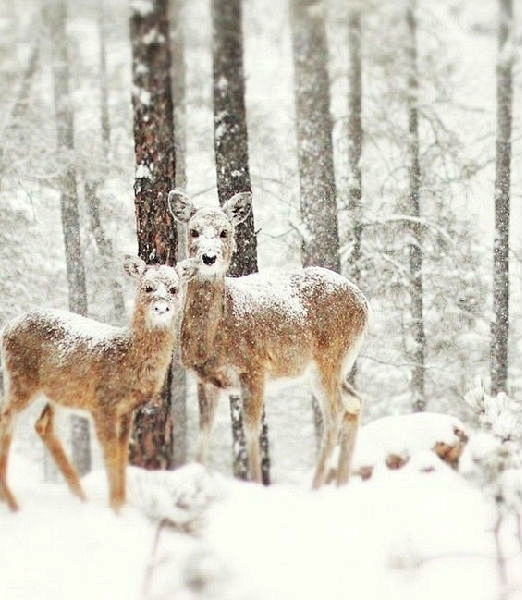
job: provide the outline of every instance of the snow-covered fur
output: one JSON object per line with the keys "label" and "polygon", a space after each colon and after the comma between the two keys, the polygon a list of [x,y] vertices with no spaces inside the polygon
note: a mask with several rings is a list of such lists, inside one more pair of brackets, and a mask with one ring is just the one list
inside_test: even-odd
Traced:
{"label": "snow-covered fur", "polygon": [[129,275],[137,279],[137,292],[133,317],[130,326],[121,328],[109,326],[73,313],[50,310],[26,313],[8,324],[3,332],[2,347],[5,381],[5,402],[0,413],[0,494],[14,510],[18,505],[7,484],[6,473],[8,455],[16,413],[26,408],[39,394],[50,400],[36,424],[36,429],[64,475],[72,492],[81,498],[85,498],[77,472],[69,461],[53,428],[54,404],[89,411],[92,415],[98,438],[103,446],[112,506],[117,510],[125,501],[125,470],[128,460],[128,445],[133,411],[156,395],[162,387],[177,337],[178,319],[181,306],[178,274],[174,268],[163,265],[147,265],[139,259],[128,257],[124,266]]}
{"label": "snow-covered fur", "polygon": [[290,273],[267,272],[236,278],[225,278],[235,246],[234,235],[235,226],[246,218],[251,208],[250,193],[237,194],[225,203],[222,209],[195,209],[190,199],[176,189],[169,194],[170,210],[175,218],[188,224],[189,258],[184,264],[182,278],[188,279],[180,335],[181,355],[185,366],[195,371],[205,386],[206,410],[201,419],[200,459],[205,461],[217,397],[216,389],[240,385],[251,477],[255,481],[261,481],[261,465],[259,439],[263,409],[265,379],[295,377],[310,371],[315,394],[320,401],[324,423],[323,443],[313,482],[315,488],[324,483],[326,463],[339,439],[341,447],[337,481],[342,484],[348,480],[350,462],[360,417],[361,401],[346,380],[359,350],[367,327],[368,303],[358,288],[345,278],[327,269],[312,267]]}

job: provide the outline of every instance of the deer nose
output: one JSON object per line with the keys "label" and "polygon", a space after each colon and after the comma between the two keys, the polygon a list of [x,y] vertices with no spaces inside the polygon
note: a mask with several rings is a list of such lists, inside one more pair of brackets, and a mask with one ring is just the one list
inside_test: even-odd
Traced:
{"label": "deer nose", "polygon": [[170,308],[167,303],[162,302],[160,303],[156,303],[154,306],[154,312],[158,314],[164,314],[169,312]]}
{"label": "deer nose", "polygon": [[202,257],[203,262],[207,265],[211,265],[215,263],[217,257],[214,255],[203,254]]}

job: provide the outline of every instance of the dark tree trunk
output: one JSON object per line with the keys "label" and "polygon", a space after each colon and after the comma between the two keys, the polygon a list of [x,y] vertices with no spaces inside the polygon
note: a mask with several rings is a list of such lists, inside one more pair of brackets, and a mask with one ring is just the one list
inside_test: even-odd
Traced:
{"label": "dark tree trunk", "polygon": [[[317,265],[339,272],[340,268],[336,189],[333,153],[332,132],[333,128],[330,107],[329,79],[327,65],[328,52],[322,0],[290,0],[290,18],[292,34],[297,141],[300,183],[300,207],[301,219],[305,232],[302,240],[301,255],[303,266]],[[312,404],[314,428],[317,448],[322,440],[322,415],[317,400],[313,397]]]}
{"label": "dark tree trunk", "polygon": [[[84,315],[88,313],[86,283],[80,238],[80,221],[76,172],[72,157],[74,152],[74,124],[72,104],[69,89],[69,68],[68,45],[66,29],[67,21],[67,7],[66,0],[57,0],[48,4],[49,23],[53,34],[53,47],[52,63],[54,82],[54,90],[56,133],[58,151],[61,156],[65,157],[66,167],[60,183],[60,198],[62,225],[64,236],[68,290],[68,304],[71,311]],[[81,475],[91,470],[90,430],[88,421],[82,417],[71,416],[72,432],[72,459]]]}
{"label": "dark tree trunk", "polygon": [[[221,205],[238,191],[251,191],[248,154],[248,138],[245,103],[245,92],[243,66],[243,54],[240,0],[213,0],[213,80],[214,116],[214,141],[218,195]],[[237,249],[232,259],[229,271],[229,276],[240,276],[249,274],[257,271],[257,240],[255,235],[253,213],[236,230]]]}
{"label": "dark tree trunk", "polygon": [[409,247],[410,285],[413,348],[413,360],[414,364],[412,376],[413,411],[423,411],[426,405],[424,388],[425,354],[425,338],[423,314],[423,273],[422,229],[419,222],[420,212],[420,196],[421,172],[419,154],[418,94],[417,40],[416,35],[417,27],[416,14],[416,0],[409,0],[406,16],[408,35],[408,44],[407,48],[409,75],[408,83],[409,147],[410,164],[409,171],[410,187],[409,191],[410,213],[413,218],[410,224],[410,234],[413,240]]}
{"label": "dark tree trunk", "polygon": [[513,50],[509,45],[514,43],[510,36],[513,19],[513,9],[512,0],[499,0],[497,45],[496,88],[496,113],[497,123],[496,146],[495,216],[494,269],[494,310],[495,320],[492,326],[491,383],[491,395],[508,391],[508,352],[509,330],[509,241],[510,195],[511,134],[512,124],[512,78]]}
{"label": "dark tree trunk", "polygon": [[[251,191],[248,154],[248,136],[245,103],[245,92],[243,68],[243,50],[240,0],[213,0],[212,5],[213,30],[214,140],[217,183],[219,202],[222,204],[237,192]],[[253,212],[236,230],[237,249],[233,256],[229,271],[229,276],[243,276],[257,271],[257,242],[254,225]],[[261,442],[263,473],[263,483],[269,484],[268,442],[266,420],[263,418],[263,430]],[[240,477],[245,465],[240,466],[238,457],[245,457],[244,437],[234,438],[235,464],[235,474]],[[233,421],[233,434],[240,430],[241,425]],[[237,413],[231,404],[231,414],[233,418]]]}
{"label": "dark tree trunk", "polygon": [[177,260],[177,240],[176,229],[166,205],[168,192],[175,186],[175,150],[170,72],[171,60],[167,11],[167,0],[153,0],[153,11],[142,14],[136,10],[130,16],[130,32],[132,52],[132,74],[133,88],[132,101],[134,117],[134,132],[136,171],[134,184],[139,256],[148,263],[175,264]]}
{"label": "dark tree trunk", "polygon": [[229,399],[232,428],[233,460],[233,472],[235,477],[244,481],[248,480],[248,458],[246,448],[246,443],[242,421],[241,400],[239,396],[231,395]]}
{"label": "dark tree trunk", "polygon": [[[175,154],[176,158],[175,187],[179,189],[186,189],[187,185],[186,168],[186,86],[185,63],[184,14],[183,15],[184,0],[170,0],[169,7],[170,13],[172,59],[171,78],[172,94],[174,109],[173,115],[175,136]],[[186,463],[188,454],[187,426],[187,387],[186,372],[181,363],[179,346],[176,350],[173,363],[171,392],[172,402],[174,449],[173,463],[175,467],[180,466]],[[178,249],[179,261],[187,257],[187,249],[186,228],[184,224],[177,223]]]}
{"label": "dark tree trunk", "polygon": [[306,232],[302,242],[302,262],[304,266],[317,265],[339,272],[340,268],[335,174],[334,169],[329,84],[327,65],[328,52],[323,14],[323,5],[321,0],[290,0],[290,6],[293,52],[297,139],[300,182],[300,206],[302,223]]}
{"label": "dark tree trunk", "polygon": [[[134,189],[139,255],[146,263],[166,263],[172,265],[177,261],[177,241],[176,228],[166,206],[168,192],[175,185],[175,154],[173,116],[170,75],[171,61],[167,7],[167,0],[154,0],[152,11],[140,12],[138,7],[132,12],[130,20],[130,35],[132,51],[132,63],[134,130],[136,169]],[[170,394],[172,375],[170,368],[161,398],[154,398],[144,407],[136,412],[135,423],[131,441],[131,464],[150,469],[168,469],[173,467],[173,425]]]}

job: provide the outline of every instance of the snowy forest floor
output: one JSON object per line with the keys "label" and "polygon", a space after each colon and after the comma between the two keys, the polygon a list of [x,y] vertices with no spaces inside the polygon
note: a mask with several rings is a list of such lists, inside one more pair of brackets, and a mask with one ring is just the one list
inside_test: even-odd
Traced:
{"label": "snowy forest floor", "polygon": [[[147,472],[129,468],[129,505],[117,516],[108,507],[104,471],[96,470],[83,479],[90,501],[84,504],[71,496],[64,484],[42,482],[42,466],[15,450],[10,461],[10,482],[23,508],[13,515],[0,503],[0,596],[1,600],[100,599],[120,600],[174,598],[244,599],[337,598],[422,600],[469,598],[476,600],[522,600],[522,576],[520,547],[509,532],[504,547],[508,578],[507,587],[500,591],[494,532],[495,516],[492,504],[484,493],[434,455],[411,443],[409,463],[397,472],[379,466],[367,482],[355,477],[344,489],[328,486],[314,493],[309,488],[311,473],[302,473],[302,484],[277,484],[266,488],[234,480],[191,463],[175,472]],[[388,445],[397,439],[397,422],[392,419],[362,430],[358,461],[377,461],[385,438]],[[464,452],[460,465],[469,461]]]}

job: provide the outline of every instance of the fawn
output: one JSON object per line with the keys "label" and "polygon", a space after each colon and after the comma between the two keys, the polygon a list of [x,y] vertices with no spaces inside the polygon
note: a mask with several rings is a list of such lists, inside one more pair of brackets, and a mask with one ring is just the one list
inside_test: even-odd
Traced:
{"label": "fawn", "polygon": [[251,194],[237,193],[220,208],[196,210],[191,200],[180,190],[171,190],[168,200],[169,209],[176,220],[188,224],[189,258],[180,265],[181,279],[187,281],[180,332],[181,357],[185,366],[196,372],[202,382],[200,395],[201,413],[199,460],[206,461],[219,389],[239,385],[241,392],[251,480],[261,482],[261,463],[259,443],[264,400],[264,386],[267,379],[298,376],[306,371],[310,372],[314,391],[322,410],[324,426],[322,444],[313,480],[314,489],[324,483],[326,466],[337,442],[340,446],[337,474],[337,484],[348,482],[350,464],[360,419],[361,400],[346,380],[362,344],[368,321],[368,304],[360,290],[345,278],[327,269],[310,267],[292,273],[266,276],[256,274],[235,278],[225,277],[235,247],[234,228],[247,217],[251,208]]}
{"label": "fawn", "polygon": [[177,338],[178,321],[181,305],[178,273],[173,267],[162,265],[146,265],[140,258],[126,257],[124,268],[129,275],[137,280],[135,307],[130,326],[114,327],[72,313],[52,310],[29,312],[8,323],[3,333],[2,351],[5,379],[5,402],[0,412],[0,498],[4,498],[11,509],[16,511],[18,504],[7,484],[6,475],[8,455],[16,414],[25,408],[40,394],[48,399],[35,428],[63,474],[71,491],[82,500],[86,499],[77,471],[70,462],[54,430],[54,404],[89,411],[92,416],[96,432],[103,449],[109,487],[111,505],[116,511],[126,502],[126,469],[128,462],[129,440],[133,411],[161,391]]}

